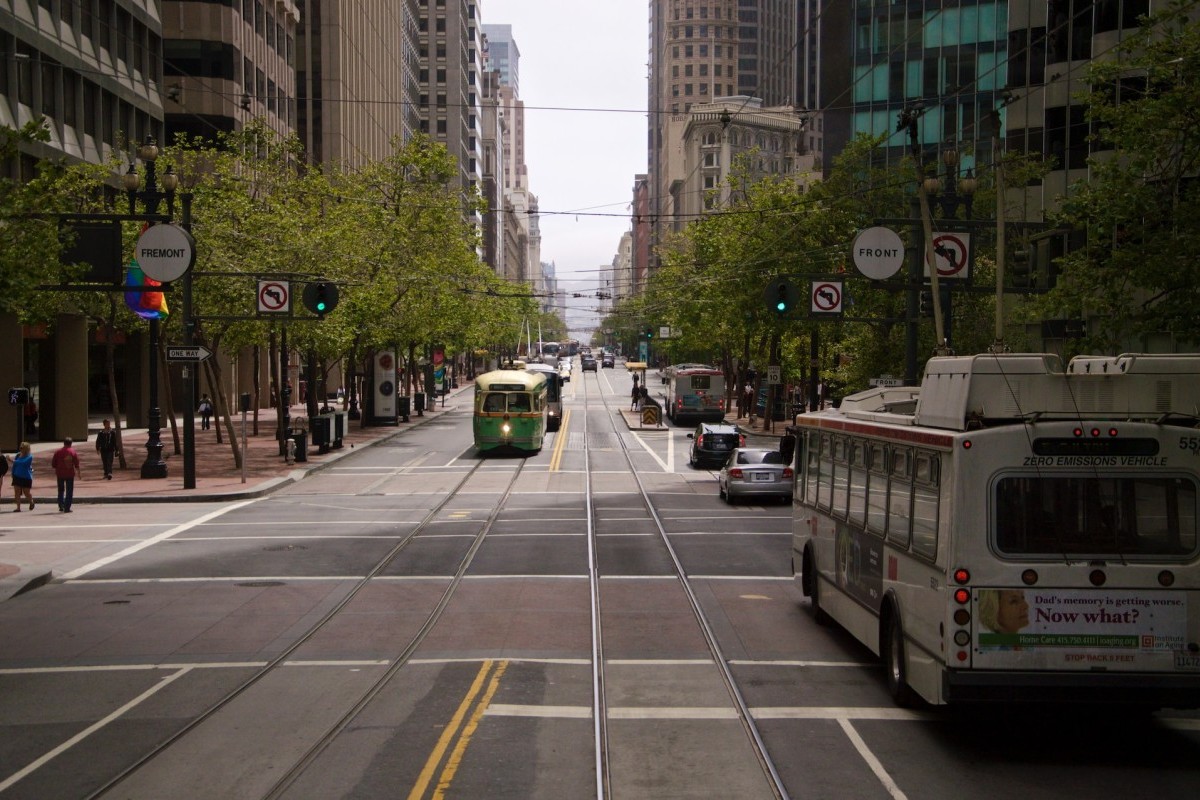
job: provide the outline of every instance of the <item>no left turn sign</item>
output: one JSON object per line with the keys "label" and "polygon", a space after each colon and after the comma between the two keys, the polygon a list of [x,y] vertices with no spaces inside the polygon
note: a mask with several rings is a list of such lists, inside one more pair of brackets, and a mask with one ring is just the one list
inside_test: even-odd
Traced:
{"label": "no left turn sign", "polygon": [[[964,279],[969,277],[968,265],[970,252],[970,233],[956,232],[954,233],[934,233],[933,240],[934,257],[939,277],[946,278]],[[927,264],[926,274],[928,277],[929,271]]]}
{"label": "no left turn sign", "polygon": [[258,312],[263,313],[287,313],[290,309],[290,293],[288,281],[268,280],[259,280],[258,285]]}
{"label": "no left turn sign", "polygon": [[811,297],[811,312],[820,314],[841,313],[842,309],[842,282],[813,282]]}

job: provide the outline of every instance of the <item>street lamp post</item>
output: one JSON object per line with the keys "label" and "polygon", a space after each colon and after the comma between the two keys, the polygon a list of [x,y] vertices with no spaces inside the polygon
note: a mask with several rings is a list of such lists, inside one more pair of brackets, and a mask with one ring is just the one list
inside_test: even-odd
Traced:
{"label": "street lamp post", "polygon": [[[173,212],[174,192],[178,185],[178,177],[169,167],[162,176],[161,181],[163,192],[159,190],[155,163],[160,151],[154,138],[148,135],[136,152],[145,165],[146,181],[145,188],[139,189],[141,181],[135,166],[132,162],[122,181],[127,194],[130,216],[135,215],[137,200],[141,201],[149,215],[157,215],[159,206],[163,199],[167,200],[169,217]],[[161,413],[158,400],[158,377],[159,319],[149,320],[150,352],[148,375],[149,379],[149,402],[147,454],[139,472],[142,479],[166,478],[168,472],[166,463],[162,457],[163,444],[161,440]]]}

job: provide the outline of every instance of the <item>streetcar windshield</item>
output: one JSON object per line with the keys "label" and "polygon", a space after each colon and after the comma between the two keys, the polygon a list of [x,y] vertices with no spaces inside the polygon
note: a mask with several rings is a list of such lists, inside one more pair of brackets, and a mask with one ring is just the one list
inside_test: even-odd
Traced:
{"label": "streetcar windshield", "polygon": [[483,402],[482,410],[487,413],[503,413],[506,409],[507,403],[506,394],[498,392],[494,392],[486,395]]}
{"label": "streetcar windshield", "polygon": [[1032,475],[1002,478],[996,483],[995,544],[1001,554],[1015,556],[1049,556],[1156,557],[1190,558],[1197,553],[1197,491],[1193,480],[1168,477],[1060,477]]}

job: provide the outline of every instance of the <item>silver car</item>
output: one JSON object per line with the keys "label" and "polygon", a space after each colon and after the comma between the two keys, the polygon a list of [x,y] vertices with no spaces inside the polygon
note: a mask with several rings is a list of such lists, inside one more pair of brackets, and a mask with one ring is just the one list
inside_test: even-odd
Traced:
{"label": "silver car", "polygon": [[742,498],[770,497],[789,502],[793,495],[793,469],[784,462],[781,451],[758,448],[737,448],[731,452],[718,476],[720,497],[731,504]]}

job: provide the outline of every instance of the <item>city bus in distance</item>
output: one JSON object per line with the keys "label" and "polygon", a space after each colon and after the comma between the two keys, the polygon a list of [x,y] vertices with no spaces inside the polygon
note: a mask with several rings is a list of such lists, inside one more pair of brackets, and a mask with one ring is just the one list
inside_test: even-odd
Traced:
{"label": "city bus in distance", "polygon": [[497,370],[478,376],[475,381],[473,428],[475,446],[481,453],[504,452],[537,453],[542,447],[545,435],[548,409],[547,399],[548,387],[546,376],[539,372],[529,372],[523,369]]}
{"label": "city bus in distance", "polygon": [[819,623],[834,620],[882,658],[888,690],[898,704],[929,703],[1072,701],[1190,708],[1200,706],[1200,548],[1197,501],[1200,465],[1200,355],[1076,356],[1064,369],[1057,355],[999,354],[931,359],[920,387],[879,388],[846,397],[839,409],[797,416],[789,431],[794,454],[793,572]]}
{"label": "city bus in distance", "polygon": [[666,382],[666,414],[675,424],[685,424],[689,422],[719,422],[724,419],[725,407],[725,384],[723,372],[714,368],[700,366],[696,367],[670,370]]}

